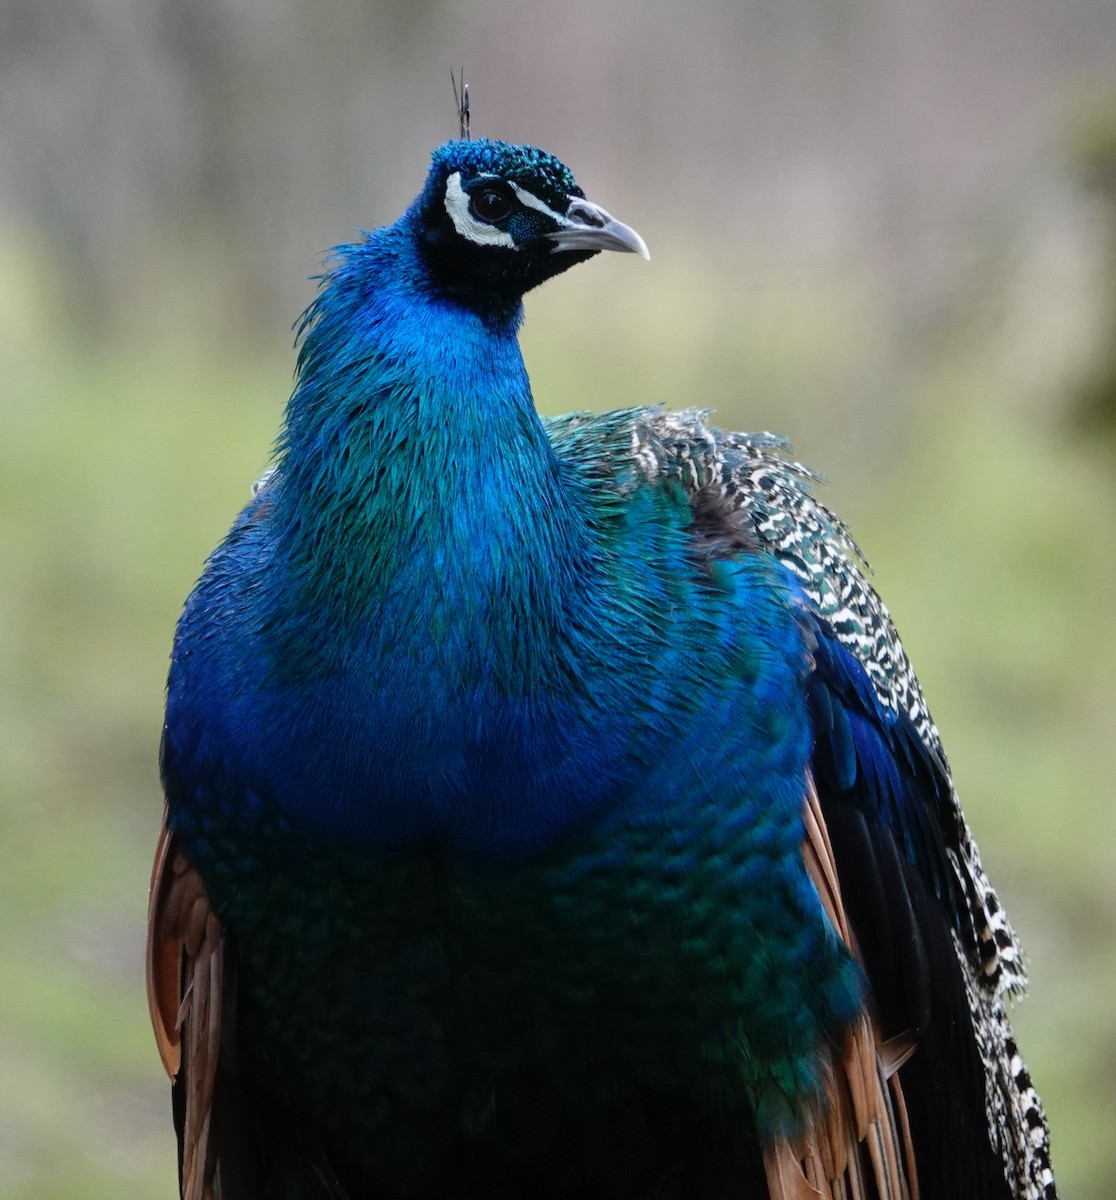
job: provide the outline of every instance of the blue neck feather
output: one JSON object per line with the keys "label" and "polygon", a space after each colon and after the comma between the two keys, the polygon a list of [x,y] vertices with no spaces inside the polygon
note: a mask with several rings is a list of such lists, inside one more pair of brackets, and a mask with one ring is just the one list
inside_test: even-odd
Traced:
{"label": "blue neck feather", "polygon": [[[521,313],[496,322],[439,296],[428,284],[407,215],[396,225],[341,251],[336,268],[308,315],[296,387],[280,439],[276,473],[262,498],[282,588],[261,599],[271,650],[261,670],[268,683],[250,720],[269,723],[274,735],[259,763],[282,806],[346,837],[368,835],[387,845],[446,835],[498,855],[510,845],[547,839],[617,782],[600,764],[623,716],[592,734],[590,752],[574,762],[571,739],[585,723],[583,662],[594,623],[589,614],[596,572],[591,536],[577,501],[581,485],[559,461],[535,410],[516,337]],[[538,811],[524,811],[518,791],[529,776],[537,779]],[[479,818],[463,790],[471,796],[494,810]]]}
{"label": "blue neck feather", "polygon": [[[406,218],[341,253],[340,263],[311,311],[299,361],[299,378],[281,438],[274,499],[276,523],[295,585],[310,605],[326,605],[355,621],[382,605],[387,591],[417,597],[422,605],[457,611],[498,590],[509,620],[529,605],[539,617],[553,619],[569,599],[585,537],[584,525],[571,499],[549,439],[535,411],[517,339],[522,309],[495,323],[432,292]],[[401,574],[431,573],[410,591],[394,586]]]}

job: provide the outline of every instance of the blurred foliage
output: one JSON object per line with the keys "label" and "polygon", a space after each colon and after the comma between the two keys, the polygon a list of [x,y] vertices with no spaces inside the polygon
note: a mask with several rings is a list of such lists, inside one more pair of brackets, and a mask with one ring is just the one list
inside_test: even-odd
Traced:
{"label": "blurred foliage", "polygon": [[1099,255],[1102,263],[1098,316],[1102,331],[1097,353],[1081,381],[1072,414],[1074,424],[1085,434],[1103,439],[1116,451],[1116,84],[1106,81],[1083,90],[1075,105],[1067,137],[1068,155],[1079,179],[1092,198],[1098,227]]}
{"label": "blurred foliage", "polygon": [[950,255],[950,228],[958,210],[993,200],[1001,207],[1026,202],[1027,183],[1016,171],[1043,149],[1049,112],[1068,82],[1089,74],[1110,77],[1116,50],[1116,10],[1110,0],[801,0],[781,4],[755,0],[609,0],[526,5],[501,0],[104,0],[0,0],[0,68],[4,103],[0,134],[0,213],[15,213],[60,249],[70,278],[62,297],[69,318],[102,333],[135,314],[135,297],[183,246],[188,256],[216,234],[224,259],[212,265],[241,304],[236,325],[270,328],[319,248],[400,210],[431,147],[457,131],[447,72],[463,63],[472,81],[474,133],[535,142],[570,158],[590,195],[639,222],[663,215],[676,230],[729,231],[732,241],[778,246],[780,259],[852,253],[887,261],[896,278],[923,279]]}
{"label": "blurred foliage", "polygon": [[172,1195],[173,1153],[168,1098],[147,1026],[141,981],[146,877],[160,813],[156,760],[168,639],[182,597],[264,458],[284,371],[267,372],[251,361],[199,359],[174,347],[93,346],[61,337],[55,311],[44,299],[47,262],[8,252],[0,286],[0,370],[5,394],[0,410],[0,741],[0,1155],[0,1194],[18,1200]]}
{"label": "blurred foliage", "polygon": [[[801,457],[836,477],[829,499],[853,524],[922,676],[986,860],[1030,951],[1034,997],[1018,1011],[1019,1038],[1050,1111],[1063,1194],[1087,1200],[1116,1195],[1116,1148],[1108,1129],[1116,1103],[1116,879],[1110,865],[1116,810],[1109,798],[1116,715],[1116,504],[1105,464],[1089,446],[1059,442],[1048,413],[1066,370],[1058,340],[1044,340],[1058,291],[1014,303],[1010,283],[996,277],[915,343],[904,373],[885,368],[897,342],[888,291],[873,277],[837,267],[757,271],[703,260],[698,249],[652,241],[656,262],[599,261],[531,297],[524,343],[540,406],[549,411],[647,401],[713,405],[727,426],[789,430]],[[28,237],[0,242],[0,727],[0,1193],[12,1200],[69,1200],[174,1194],[169,1097],[148,1028],[141,982],[145,889],[161,805],[156,768],[164,676],[173,623],[191,583],[265,464],[294,361],[277,343],[236,346],[234,336],[207,340],[188,319],[157,320],[144,339],[81,340],[59,318],[66,281],[56,260]],[[218,291],[201,253],[193,275],[184,261],[176,287],[203,310]],[[144,297],[152,311],[176,313],[174,296],[164,289]],[[1025,345],[1028,386],[1020,387],[1019,352]]]}

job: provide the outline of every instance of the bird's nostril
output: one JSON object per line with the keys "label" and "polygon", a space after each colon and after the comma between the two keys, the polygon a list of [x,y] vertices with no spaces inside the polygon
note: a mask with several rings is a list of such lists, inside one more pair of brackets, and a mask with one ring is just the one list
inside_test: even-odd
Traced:
{"label": "bird's nostril", "polygon": [[601,210],[595,206],[579,203],[570,204],[567,214],[569,218],[574,219],[585,225],[600,228],[605,225],[605,217]]}

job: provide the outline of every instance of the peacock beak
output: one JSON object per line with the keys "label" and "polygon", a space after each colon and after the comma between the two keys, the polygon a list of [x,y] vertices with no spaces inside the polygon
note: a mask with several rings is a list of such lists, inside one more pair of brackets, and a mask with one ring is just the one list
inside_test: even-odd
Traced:
{"label": "peacock beak", "polygon": [[561,227],[543,236],[554,242],[553,250],[602,251],[606,250],[636,253],[648,261],[650,254],[645,242],[635,230],[614,218],[603,208],[582,198],[571,198]]}

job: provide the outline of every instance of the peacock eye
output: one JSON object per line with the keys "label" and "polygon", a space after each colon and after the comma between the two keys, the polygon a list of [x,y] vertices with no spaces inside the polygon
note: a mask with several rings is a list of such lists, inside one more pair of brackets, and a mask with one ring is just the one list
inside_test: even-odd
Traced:
{"label": "peacock eye", "polygon": [[474,218],[489,224],[494,224],[510,215],[513,210],[513,202],[505,190],[494,186],[486,186],[473,193],[470,198],[469,211]]}

